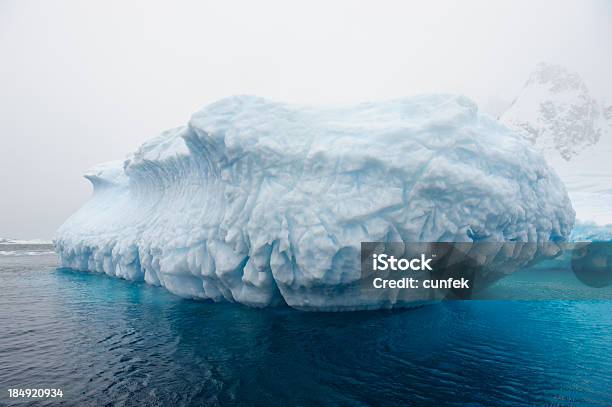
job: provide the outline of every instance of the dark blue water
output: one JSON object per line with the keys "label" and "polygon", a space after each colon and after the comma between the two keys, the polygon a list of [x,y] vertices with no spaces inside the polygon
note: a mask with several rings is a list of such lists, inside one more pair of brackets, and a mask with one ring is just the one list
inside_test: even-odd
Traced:
{"label": "dark blue water", "polygon": [[[63,399],[36,401],[40,404],[91,405],[410,405],[419,404],[528,405],[612,405],[612,301],[471,301],[443,303],[405,311],[326,314],[300,312],[285,308],[258,310],[230,304],[213,304],[180,299],[162,289],[103,276],[55,269],[53,255],[1,257],[0,270],[0,405],[17,403],[8,398],[7,388],[21,387],[62,388]],[[20,400],[19,406],[34,403]]]}

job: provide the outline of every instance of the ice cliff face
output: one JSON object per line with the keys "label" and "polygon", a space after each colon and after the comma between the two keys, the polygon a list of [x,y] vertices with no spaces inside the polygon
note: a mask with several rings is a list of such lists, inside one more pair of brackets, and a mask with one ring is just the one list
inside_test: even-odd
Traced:
{"label": "ice cliff face", "polygon": [[[266,306],[285,302],[292,307],[310,310],[342,310],[402,306],[389,291],[374,299],[361,296],[358,287],[360,241],[563,241],[573,228],[574,213],[562,183],[538,153],[526,142],[495,121],[478,113],[476,105],[465,97],[435,95],[335,109],[285,106],[254,97],[234,97],[219,101],[194,114],[187,125],[166,132],[144,144],[126,160],[96,167],[85,175],[94,185],[94,196],[57,231],[56,246],[63,266],[94,271],[163,286],[172,292],[187,297],[234,301],[253,306]],[[413,301],[424,299],[415,290]]]}

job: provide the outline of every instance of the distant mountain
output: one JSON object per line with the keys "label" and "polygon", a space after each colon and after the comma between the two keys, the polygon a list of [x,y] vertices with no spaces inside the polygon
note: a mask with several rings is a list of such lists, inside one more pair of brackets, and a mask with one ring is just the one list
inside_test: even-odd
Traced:
{"label": "distant mountain", "polygon": [[532,142],[548,158],[561,158],[566,161],[570,161],[601,142],[612,137],[612,106],[605,107],[603,103],[595,99],[580,76],[576,73],[567,71],[563,66],[542,63],[532,73],[518,96],[500,118],[503,123],[515,129],[524,137]]}
{"label": "distant mountain", "polygon": [[579,220],[586,221],[593,221],[599,224],[612,224],[612,107],[593,97],[580,75],[567,70],[561,66],[542,63],[536,67],[515,99],[505,112],[500,115],[499,120],[516,131],[542,152],[548,163],[560,176],[566,185]]}

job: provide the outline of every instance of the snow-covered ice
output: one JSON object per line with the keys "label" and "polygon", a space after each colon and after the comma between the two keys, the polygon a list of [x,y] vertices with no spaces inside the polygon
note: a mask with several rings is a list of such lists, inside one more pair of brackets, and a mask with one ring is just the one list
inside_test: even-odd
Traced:
{"label": "snow-covered ice", "polygon": [[[378,299],[361,297],[358,287],[360,241],[566,241],[573,227],[574,212],[562,182],[532,146],[492,118],[480,114],[474,102],[462,96],[427,95],[386,102],[360,104],[349,108],[319,108],[279,104],[255,97],[242,96],[223,99],[194,114],[186,126],[172,129],[147,142],[125,160],[95,167],[85,175],[94,185],[94,196],[57,231],[56,246],[62,265],[160,285],[181,296],[233,301],[253,306],[265,306],[280,303],[307,310],[342,310],[404,306],[388,292]],[[415,290],[411,302],[425,298]]]}
{"label": "snow-covered ice", "polygon": [[8,250],[0,250],[0,256],[33,256],[48,255],[55,254],[55,251],[51,250],[47,250],[41,251],[40,250],[36,251]]}
{"label": "snow-covered ice", "polygon": [[53,242],[49,240],[37,239],[26,240],[22,239],[21,239],[0,238],[0,245],[51,245]]}
{"label": "snow-covered ice", "polygon": [[571,234],[571,240],[578,242],[588,242],[592,241],[605,242],[612,242],[612,225],[599,225],[593,222],[577,222]]}

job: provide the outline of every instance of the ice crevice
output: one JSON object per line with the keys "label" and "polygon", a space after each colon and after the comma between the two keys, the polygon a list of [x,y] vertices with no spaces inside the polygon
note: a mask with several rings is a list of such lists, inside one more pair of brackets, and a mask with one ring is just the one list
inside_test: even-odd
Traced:
{"label": "ice crevice", "polygon": [[161,286],[183,297],[237,302],[256,307],[284,304],[304,310],[342,310],[388,308],[421,300],[420,294],[400,300],[390,292],[379,298],[364,298],[359,291],[359,248],[362,241],[471,241],[476,240],[542,242],[569,237],[575,216],[563,184],[542,158],[528,143],[493,119],[479,113],[475,104],[461,95],[424,95],[387,102],[367,103],[345,108],[319,108],[287,105],[249,96],[225,98],[194,114],[187,125],[172,129],[150,140],[124,160],[98,165],[85,174],[94,187],[93,197],[59,228],[54,242],[63,267],[91,271]]}

